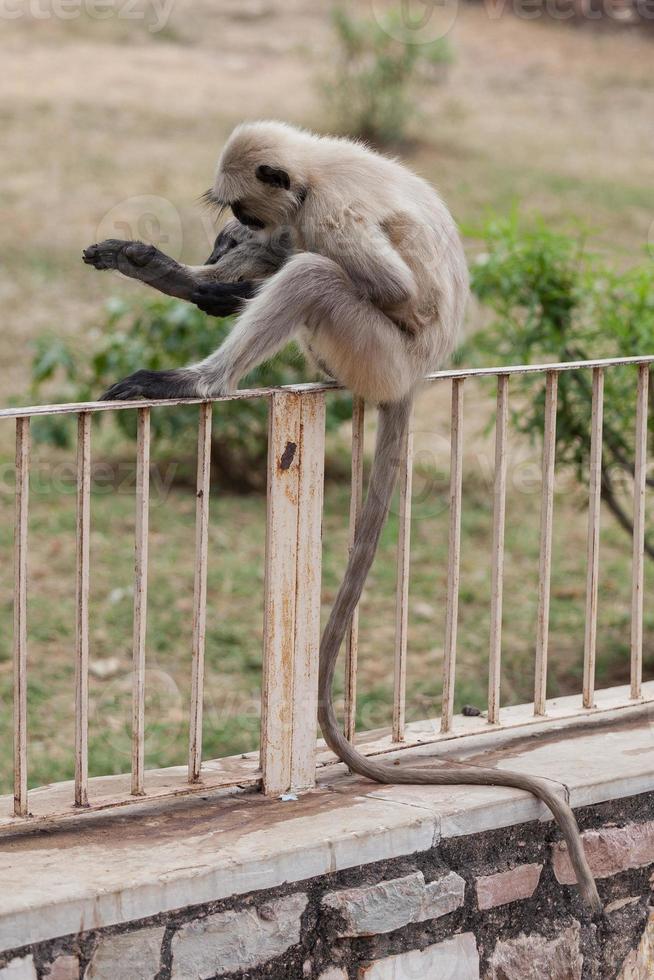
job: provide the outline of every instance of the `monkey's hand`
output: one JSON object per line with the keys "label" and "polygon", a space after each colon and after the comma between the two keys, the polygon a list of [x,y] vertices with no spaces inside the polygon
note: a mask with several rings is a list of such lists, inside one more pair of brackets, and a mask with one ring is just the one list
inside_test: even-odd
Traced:
{"label": "monkey's hand", "polygon": [[199,379],[196,373],[189,369],[158,371],[140,370],[113,385],[101,396],[101,400],[113,400],[118,401],[140,399],[180,399],[202,397],[199,387]]}
{"label": "monkey's hand", "polygon": [[256,294],[259,284],[254,282],[238,282],[236,283],[211,283],[199,285],[191,296],[191,301],[197,305],[200,310],[212,316],[225,317],[240,312],[245,300],[252,298]]}
{"label": "monkey's hand", "polygon": [[127,241],[110,239],[90,246],[84,250],[82,255],[84,263],[101,271],[114,269],[126,276],[148,283],[154,283],[170,275],[173,270],[179,267],[177,263],[154,246],[138,241]]}

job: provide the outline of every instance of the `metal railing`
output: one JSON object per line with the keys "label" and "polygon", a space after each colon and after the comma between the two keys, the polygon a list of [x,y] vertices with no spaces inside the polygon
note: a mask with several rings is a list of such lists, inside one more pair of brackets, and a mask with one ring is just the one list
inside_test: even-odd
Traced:
{"label": "metal railing", "polygon": [[[242,392],[199,404],[195,559],[188,767],[146,772],[144,762],[150,443],[151,410],[180,403],[167,401],[74,403],[0,410],[0,420],[16,420],[14,600],[14,814],[0,813],[0,826],[14,825],[29,816],[44,818],[217,787],[260,784],[269,796],[314,786],[317,765],[328,760],[316,739],[317,673],[320,622],[323,483],[324,479],[325,398],[336,384],[309,384]],[[392,731],[366,740],[361,751],[375,753],[461,735],[557,717],[581,718],[596,710],[595,687],[604,376],[607,369],[633,364],[636,390],[634,503],[631,599],[631,677],[629,689],[604,699],[603,706],[612,709],[654,700],[654,688],[642,684],[644,550],[648,383],[654,356],[580,362],[444,371],[431,375],[426,381],[451,384],[451,428],[448,559],[442,706],[439,726],[412,728],[405,720],[413,447],[409,434],[400,474]],[[212,412],[228,399],[269,399],[269,432],[261,735],[259,765],[254,758],[202,761],[202,744]],[[63,414],[77,416],[77,483],[75,673],[75,774],[72,793],[64,786],[28,791],[27,691],[27,573],[31,418]],[[91,525],[91,418],[94,413],[136,411],[137,417],[131,772],[129,776],[88,779],[90,529]],[[579,702],[553,712],[547,700],[547,679],[558,378],[563,371],[592,371],[592,401],[583,685]],[[510,378],[528,372],[545,376],[545,394],[534,704],[500,714],[504,554]],[[461,546],[464,387],[467,378],[497,378],[487,718],[454,721],[454,703]],[[364,405],[355,398],[352,433],[351,545],[362,501]],[[355,738],[358,620],[356,614],[347,634],[343,725],[348,738]]]}

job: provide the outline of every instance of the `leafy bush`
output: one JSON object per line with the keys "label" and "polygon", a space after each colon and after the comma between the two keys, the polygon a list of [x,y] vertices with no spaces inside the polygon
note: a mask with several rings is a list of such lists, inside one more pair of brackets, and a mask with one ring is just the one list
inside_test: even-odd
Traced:
{"label": "leafy bush", "polygon": [[[609,268],[587,249],[584,242],[549,230],[539,221],[526,228],[515,218],[492,221],[483,232],[486,250],[472,267],[472,289],[481,302],[492,309],[496,319],[470,341],[469,350],[488,363],[528,363],[536,361],[562,361],[637,356],[654,352],[654,268],[651,263],[621,273]],[[621,490],[625,479],[634,475],[634,419],[636,367],[610,368],[605,373],[604,436],[602,467],[602,496],[614,515],[627,532],[632,530],[630,509]],[[557,460],[574,468],[579,479],[588,479],[592,382],[588,371],[560,373],[557,424]],[[513,413],[515,428],[538,439],[543,432],[545,387],[543,376],[523,375],[512,380],[519,407]],[[650,450],[654,447],[654,427],[649,420]],[[647,541],[648,554],[654,558],[654,542]]]}
{"label": "leafy bush", "polygon": [[337,46],[333,76],[322,85],[336,126],[349,134],[361,137],[375,144],[382,144],[400,140],[404,136],[407,125],[416,113],[415,102],[411,97],[412,85],[420,74],[438,78],[440,72],[451,60],[451,49],[446,39],[419,44],[413,39],[398,40],[402,33],[396,29],[400,21],[398,11],[390,11],[386,22],[351,17],[344,6],[339,5],[334,8],[332,16]]}
{"label": "leafy bush", "polygon": [[[114,299],[108,306],[107,319],[101,330],[92,336],[93,353],[87,357],[56,337],[44,336],[38,340],[32,366],[33,394],[38,398],[44,385],[56,379],[62,382],[55,397],[62,401],[93,400],[113,382],[141,368],[156,370],[184,365],[204,358],[220,344],[229,331],[230,319],[210,319],[190,304],[157,296],[133,306]],[[265,460],[267,448],[267,405],[265,399],[224,402],[214,414],[212,456],[217,478],[236,489],[261,489],[265,477]],[[192,458],[196,439],[197,407],[190,406],[152,412],[152,426],[160,454],[168,451],[177,458]],[[244,383],[248,387],[262,387],[296,383],[307,380],[302,355],[294,345],[290,345],[275,357],[250,373]],[[35,427],[35,437],[59,446],[69,445],[73,436],[70,419],[54,416],[41,419]],[[351,415],[351,399],[344,394],[328,398],[327,425],[333,428]],[[119,428],[131,438],[136,436],[136,413],[122,411],[111,414]]]}

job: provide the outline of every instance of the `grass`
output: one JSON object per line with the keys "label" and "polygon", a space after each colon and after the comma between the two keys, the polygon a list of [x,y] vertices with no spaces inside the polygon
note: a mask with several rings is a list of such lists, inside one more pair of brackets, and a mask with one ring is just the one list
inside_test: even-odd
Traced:
{"label": "grass", "polygon": [[[316,100],[315,65],[330,56],[329,20],[319,4],[267,5],[259,17],[247,19],[237,3],[178,0],[164,32],[153,36],[141,21],[6,21],[0,41],[6,84],[0,97],[3,155],[0,291],[3,313],[0,354],[3,401],[27,402],[31,340],[46,329],[74,338],[90,351],[99,309],[110,294],[139,296],[142,286],[91,273],[79,262],[80,250],[96,238],[107,212],[142,194],[160,195],[173,205],[182,222],[181,258],[201,262],[213,233],[195,202],[212,174],[218,149],[231,126],[241,118],[273,116],[321,127],[325,110]],[[540,210],[554,227],[591,227],[594,242],[619,265],[640,260],[651,226],[651,40],[632,34],[599,34],[510,18],[490,21],[482,5],[462,5],[451,37],[455,60],[443,84],[423,87],[419,99],[420,119],[404,157],[436,185],[464,226],[474,229],[490,209]],[[74,640],[74,497],[70,456],[39,450],[35,463],[30,526],[30,785],[72,775]],[[258,727],[264,501],[216,494],[212,501],[205,751],[208,757],[252,748]],[[94,487],[92,540],[90,765],[94,774],[128,769],[129,741],[133,498],[129,465],[120,493]],[[176,487],[167,494],[153,490],[147,691],[148,697],[147,765],[184,762],[189,687],[193,568],[194,495]],[[431,389],[418,407],[412,545],[408,716],[414,718],[439,713],[447,553],[448,393]],[[466,443],[457,702],[486,703],[493,448],[485,429],[494,409],[488,388],[471,386],[466,395]],[[533,672],[538,554],[539,466],[537,450],[513,440],[509,480],[503,666],[503,703],[528,700]],[[585,586],[585,491],[563,477],[555,512],[550,694],[580,690]],[[391,517],[361,610],[360,726],[386,724],[390,717],[393,638],[396,518]],[[602,531],[598,684],[618,683],[628,678],[630,542],[605,513]],[[13,430],[0,425],[0,752],[0,786],[7,791],[11,777]],[[330,608],[346,555],[348,487],[332,484],[325,495],[324,614]],[[648,676],[654,671],[654,613],[647,610],[645,645]],[[484,316],[472,308],[469,328],[480,329]],[[114,458],[132,458],[121,446],[111,446]]]}

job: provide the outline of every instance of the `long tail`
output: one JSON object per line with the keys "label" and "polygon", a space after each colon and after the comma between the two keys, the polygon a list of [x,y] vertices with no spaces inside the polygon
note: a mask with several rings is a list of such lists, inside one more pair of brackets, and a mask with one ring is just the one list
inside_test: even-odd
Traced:
{"label": "long tail", "polygon": [[319,721],[325,740],[334,753],[353,771],[381,783],[395,784],[474,785],[504,785],[531,792],[549,807],[564,837],[582,896],[595,912],[600,912],[602,907],[593,876],[585,856],[575,816],[567,803],[559,798],[547,780],[507,771],[460,764],[448,769],[400,768],[376,763],[357,752],[341,732],[333,706],[332,693],[334,670],[344,635],[360,598],[376,552],[381,532],[385,523],[398,474],[410,418],[411,402],[410,398],[401,402],[380,406],[376,448],[367,496],[361,515],[346,572],[321,640],[319,676]]}

